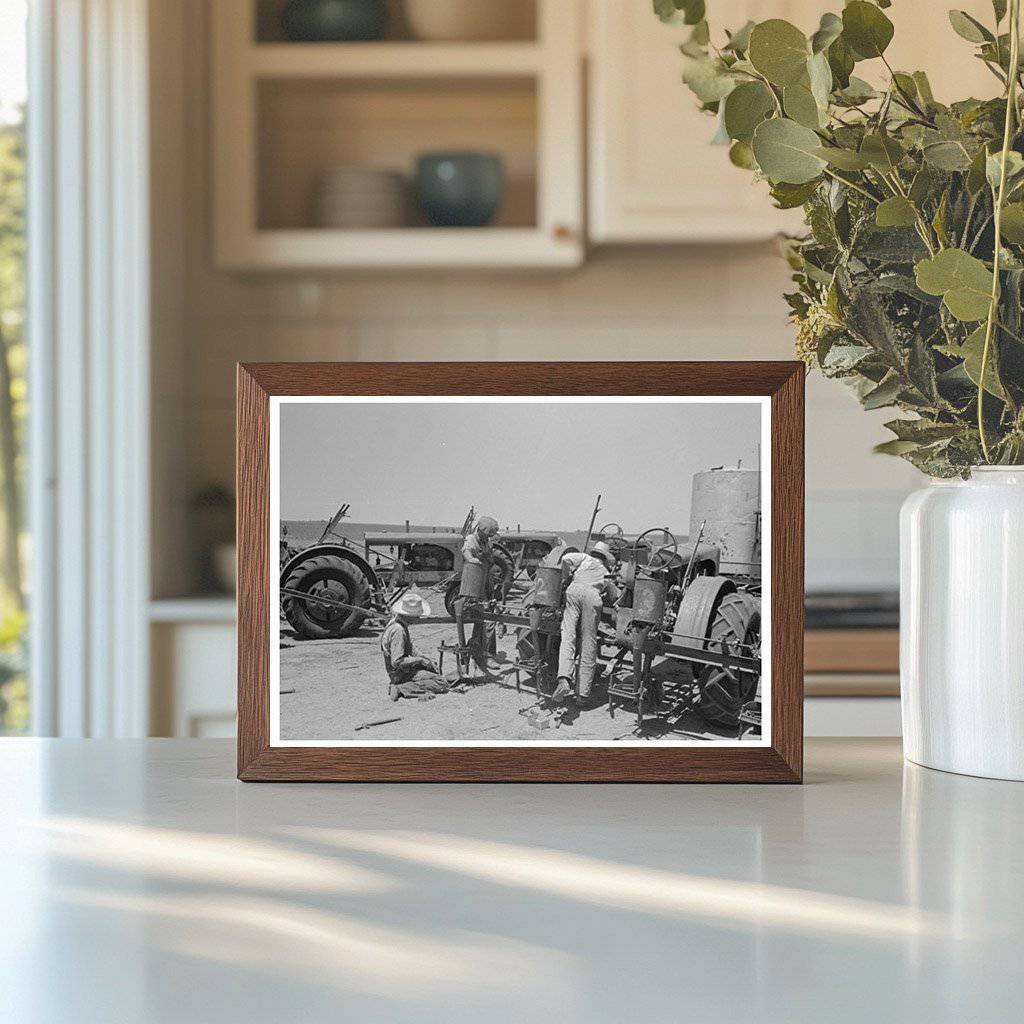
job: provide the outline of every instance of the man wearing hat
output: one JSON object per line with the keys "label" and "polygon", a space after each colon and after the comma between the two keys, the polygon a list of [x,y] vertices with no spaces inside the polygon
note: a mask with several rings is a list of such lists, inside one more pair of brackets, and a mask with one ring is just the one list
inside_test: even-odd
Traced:
{"label": "man wearing hat", "polygon": [[[462,552],[464,562],[483,565],[487,571],[486,578],[486,595],[488,599],[492,597],[490,571],[493,564],[493,553],[492,542],[499,530],[498,522],[490,516],[481,516],[474,529],[465,539]],[[496,653],[496,639],[494,625],[479,621],[474,624],[472,639],[472,645],[475,651],[474,658],[480,668],[486,670],[488,653]]]}
{"label": "man wearing hat", "polygon": [[595,544],[590,553],[568,553],[562,559],[563,573],[569,572],[569,582],[565,592],[565,607],[562,620],[557,686],[551,699],[558,703],[564,702],[572,692],[573,669],[578,647],[579,657],[579,676],[577,700],[581,706],[586,704],[589,698],[595,672],[598,649],[598,628],[604,600],[614,603],[619,597],[619,591],[611,577],[618,560],[607,544],[602,541]]}
{"label": "man wearing hat", "polygon": [[484,565],[489,569],[493,562],[492,540],[497,533],[499,528],[496,520],[489,516],[482,516],[478,521],[475,528],[465,539],[462,551],[464,561]]}
{"label": "man wearing hat", "polygon": [[418,652],[413,645],[409,630],[409,623],[430,614],[430,608],[420,595],[407,591],[392,607],[393,616],[382,634],[380,644],[389,681],[389,697],[395,702],[401,697],[416,697],[429,693],[445,693],[451,684],[440,675],[437,665],[430,659]]}

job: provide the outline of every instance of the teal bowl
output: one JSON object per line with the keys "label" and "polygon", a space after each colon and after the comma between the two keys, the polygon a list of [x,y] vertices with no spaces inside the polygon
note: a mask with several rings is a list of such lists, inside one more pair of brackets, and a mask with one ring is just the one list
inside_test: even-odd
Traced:
{"label": "teal bowl", "polygon": [[432,225],[442,227],[478,227],[490,224],[498,210],[504,194],[505,181],[503,160],[498,155],[479,152],[440,152],[421,155],[417,160],[415,180],[418,202]]}
{"label": "teal bowl", "polygon": [[384,37],[388,21],[386,0],[288,0],[281,12],[281,21],[284,34],[288,40],[308,42],[373,41]]}

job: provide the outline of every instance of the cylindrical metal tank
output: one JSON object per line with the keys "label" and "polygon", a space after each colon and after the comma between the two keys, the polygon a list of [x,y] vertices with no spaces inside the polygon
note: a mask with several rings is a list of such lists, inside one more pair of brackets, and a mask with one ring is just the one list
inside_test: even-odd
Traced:
{"label": "cylindrical metal tank", "polygon": [[695,474],[692,484],[692,497],[689,536],[695,542],[702,523],[706,522],[701,543],[710,543],[720,548],[720,573],[730,575],[761,575],[761,509],[760,500],[761,474],[757,469],[723,468]]}
{"label": "cylindrical metal tank", "polygon": [[650,623],[660,627],[664,619],[666,599],[666,585],[664,581],[642,577],[637,579],[634,586],[632,618],[636,621]]}
{"label": "cylindrical metal tank", "polygon": [[534,603],[539,606],[551,608],[557,608],[561,606],[563,585],[563,571],[561,566],[542,566],[537,567],[536,582],[534,597]]}
{"label": "cylindrical metal tank", "polygon": [[487,570],[485,566],[479,563],[465,562],[462,568],[460,586],[460,596],[475,598],[481,600],[486,599],[486,590]]}

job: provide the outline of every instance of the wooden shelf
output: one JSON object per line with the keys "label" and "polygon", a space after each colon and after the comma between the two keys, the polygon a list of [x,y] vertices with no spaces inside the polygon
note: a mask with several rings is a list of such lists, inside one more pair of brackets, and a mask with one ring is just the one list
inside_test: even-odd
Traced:
{"label": "wooden shelf", "polygon": [[391,230],[331,230],[327,229],[263,230],[252,234],[235,245],[224,245],[221,250],[221,264],[229,268],[270,269],[284,265],[299,269],[322,269],[343,266],[402,268],[455,267],[484,269],[512,264],[523,267],[572,267],[579,263],[576,241],[570,236],[563,240],[546,238],[531,228],[482,228],[468,229],[411,227]]}
{"label": "wooden shelf", "polygon": [[379,43],[266,43],[253,45],[243,52],[244,69],[255,78],[285,77],[290,78],[432,78],[533,76],[540,73],[544,65],[544,50],[535,43],[464,43],[383,42]]}

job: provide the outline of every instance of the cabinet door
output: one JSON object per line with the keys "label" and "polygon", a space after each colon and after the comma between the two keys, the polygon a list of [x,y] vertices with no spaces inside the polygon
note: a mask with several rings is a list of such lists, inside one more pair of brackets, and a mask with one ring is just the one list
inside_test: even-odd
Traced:
{"label": "cabinet door", "polygon": [[[699,111],[690,91],[682,84],[678,44],[686,38],[689,28],[662,24],[653,13],[650,0],[589,0],[589,169],[590,237],[595,242],[688,242],[746,240],[768,237],[782,230],[799,230],[802,220],[799,211],[779,212],[770,205],[765,184],[752,182],[750,174],[731,165],[724,147],[709,145],[716,127],[713,119]],[[895,68],[928,71],[936,98],[946,102],[972,95],[983,98],[998,94],[998,83],[973,55],[973,46],[954,35],[945,8],[906,0],[886,10],[897,30],[887,55]],[[808,34],[816,28],[823,10],[841,11],[842,3],[813,0],[735,0],[710,6],[714,32],[773,17],[789,19]],[[965,0],[957,5],[991,26],[992,10],[989,0]],[[878,60],[859,65],[858,74],[878,84],[889,76]]]}
{"label": "cabinet door", "polygon": [[[715,119],[699,111],[694,97],[681,81],[682,66],[678,46],[688,37],[688,27],[660,23],[649,0],[590,0],[589,115],[590,235],[594,242],[701,242],[765,238],[800,225],[799,211],[783,213],[771,206],[765,183],[753,183],[751,174],[730,164],[726,147],[709,145],[716,129]],[[817,26],[821,4],[803,0],[738,0],[712,9],[713,31],[740,27],[747,19],[788,18],[808,32]]]}

